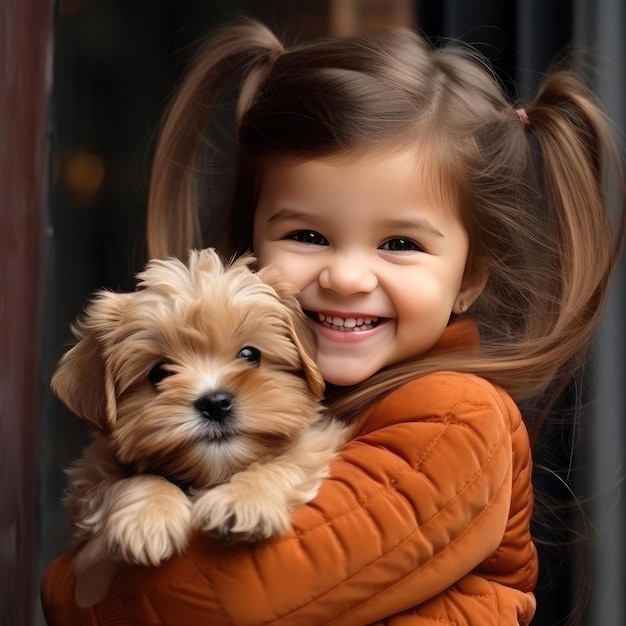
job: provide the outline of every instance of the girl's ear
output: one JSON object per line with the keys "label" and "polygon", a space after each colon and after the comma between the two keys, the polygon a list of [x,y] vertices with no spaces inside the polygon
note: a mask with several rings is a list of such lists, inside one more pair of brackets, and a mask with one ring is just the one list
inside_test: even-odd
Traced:
{"label": "girl's ear", "polygon": [[488,272],[485,270],[480,272],[471,280],[465,280],[461,289],[453,305],[453,313],[457,315],[463,315],[481,294],[486,286],[489,276]]}

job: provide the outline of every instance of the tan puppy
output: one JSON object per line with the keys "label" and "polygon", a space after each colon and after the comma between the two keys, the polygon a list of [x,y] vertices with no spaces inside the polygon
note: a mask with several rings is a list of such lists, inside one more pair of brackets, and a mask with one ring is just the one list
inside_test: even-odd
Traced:
{"label": "tan puppy", "polygon": [[289,530],[291,511],[315,497],[331,459],[346,438],[346,427],[325,415],[319,403],[325,385],[313,360],[313,336],[293,292],[268,268],[253,274],[249,267],[253,260],[248,256],[225,268],[214,250],[192,251],[187,266],[176,260],[153,260],[139,276],[139,289],[132,293],[99,292],[72,329],[77,342],[62,358],[52,379],[52,390],[66,406],[96,429],[94,441],[68,473],[70,481],[66,501],[76,533],[77,554],[74,565],[77,576],[76,603],[87,607],[105,597],[119,561],[154,566],[185,548],[191,532],[198,529],[224,537],[251,540],[262,539]]}

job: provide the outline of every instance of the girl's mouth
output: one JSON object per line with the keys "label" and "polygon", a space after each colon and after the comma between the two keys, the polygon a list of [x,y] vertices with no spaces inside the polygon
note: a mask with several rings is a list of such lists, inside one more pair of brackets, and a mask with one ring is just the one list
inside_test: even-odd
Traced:
{"label": "girl's mouth", "polygon": [[383,319],[376,316],[368,316],[342,317],[336,315],[307,311],[307,315],[313,320],[325,327],[334,330],[342,332],[356,332],[370,330],[377,326]]}

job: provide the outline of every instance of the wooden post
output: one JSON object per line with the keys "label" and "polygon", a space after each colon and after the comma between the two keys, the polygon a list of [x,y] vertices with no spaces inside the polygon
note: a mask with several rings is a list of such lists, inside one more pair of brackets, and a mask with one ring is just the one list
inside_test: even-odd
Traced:
{"label": "wooden post", "polygon": [[39,354],[41,345],[40,324],[45,231],[45,212],[48,146],[49,102],[51,86],[52,25],[53,3],[48,0],[0,0],[0,342],[0,623],[14,626],[31,625],[38,596],[36,507],[37,501],[37,451],[40,416]]}

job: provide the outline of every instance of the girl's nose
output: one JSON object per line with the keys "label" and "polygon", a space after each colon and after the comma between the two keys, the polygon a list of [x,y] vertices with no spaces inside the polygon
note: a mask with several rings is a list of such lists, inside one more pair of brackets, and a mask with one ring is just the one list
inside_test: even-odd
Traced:
{"label": "girl's nose", "polygon": [[343,256],[337,256],[328,262],[322,269],[319,275],[318,282],[322,288],[331,290],[341,295],[347,296],[359,293],[368,293],[373,291],[378,285],[378,279],[374,271],[365,263],[361,260],[355,258]]}

